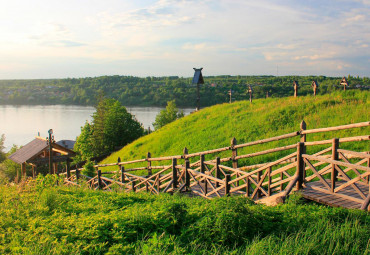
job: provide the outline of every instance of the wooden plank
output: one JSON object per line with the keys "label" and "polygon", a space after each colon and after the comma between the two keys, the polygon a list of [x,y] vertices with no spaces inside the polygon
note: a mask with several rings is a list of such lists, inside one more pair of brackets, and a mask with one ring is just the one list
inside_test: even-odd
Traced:
{"label": "wooden plank", "polygon": [[229,145],[228,147],[224,147],[222,148],[216,149],[200,152],[189,154],[187,154],[185,158],[187,159],[188,158],[200,156],[202,154],[207,155],[205,154],[210,154],[217,153],[229,150],[231,149]]}
{"label": "wooden plank", "polygon": [[[370,135],[366,135],[364,136],[348,137],[344,138],[340,138],[339,141],[341,143],[346,142],[363,141],[370,140]],[[307,146],[320,145],[330,144],[332,143],[332,139],[328,140],[317,141],[309,142],[305,142],[306,147]]]}
{"label": "wooden plank", "polygon": [[248,158],[263,155],[271,153],[276,152],[287,150],[289,150],[294,148],[298,145],[294,144],[292,145],[291,145],[275,148],[262,151],[248,154],[243,155],[235,157],[236,161],[238,159]]}
{"label": "wooden plank", "polygon": [[[351,182],[350,185],[361,197],[365,199],[366,197],[365,195],[359,188],[356,184],[355,182]],[[351,179],[339,166],[335,165],[335,169],[340,173],[341,173],[341,174],[346,181],[349,182],[351,181]],[[334,192],[337,192],[335,189]]]}
{"label": "wooden plank", "polygon": [[360,179],[364,179],[366,176],[370,176],[370,172],[366,172],[362,174],[361,175],[354,178],[350,180],[344,184],[343,184],[335,189],[335,192],[337,192],[347,187],[360,180]]}
{"label": "wooden plank", "polygon": [[309,160],[305,159],[304,160],[305,162],[319,179],[330,191],[330,186],[326,180],[320,175],[316,169],[311,163]]}
{"label": "wooden plank", "polygon": [[223,183],[223,180],[222,179],[218,179],[212,176],[204,174],[200,172],[194,171],[196,170],[188,169],[188,171],[193,173],[194,174],[198,176],[201,176],[208,179],[212,180],[216,182]]}
{"label": "wooden plank", "polygon": [[272,176],[285,172],[287,170],[288,170],[297,166],[297,162],[293,162],[295,163],[292,163],[283,167],[281,167],[272,171],[271,176]]}
{"label": "wooden plank", "polygon": [[[318,174],[321,176],[325,174],[329,173],[330,169],[331,169],[331,165],[329,165],[327,166],[322,169],[318,171]],[[305,178],[306,182],[309,182],[315,178],[316,178],[316,175],[314,174],[308,177]],[[309,168],[310,169],[309,165],[307,168],[306,166],[306,172]],[[315,164],[312,165],[315,167]]]}
{"label": "wooden plank", "polygon": [[[257,169],[248,173],[246,173],[238,178],[232,180],[231,183],[233,183],[239,180],[240,180],[257,173],[268,168],[268,167],[276,165],[286,160],[287,159],[294,157],[297,155],[297,152],[295,152],[293,153],[288,155],[280,159],[265,165],[260,168]],[[219,166],[223,168],[225,167],[223,166]],[[228,171],[227,167],[226,168]]]}
{"label": "wooden plank", "polygon": [[359,158],[366,158],[370,159],[370,154],[365,153],[361,152],[358,152],[341,149],[338,149],[338,152],[346,154],[349,154],[355,156]]}
{"label": "wooden plank", "polygon": [[200,192],[196,190],[192,190],[192,192],[202,197],[207,199],[211,199],[211,198],[205,195],[204,195]]}
{"label": "wooden plank", "polygon": [[360,203],[353,201],[351,201],[342,197],[339,197],[334,194],[317,193],[305,191],[302,195],[306,198],[313,200],[317,202],[337,207],[354,208],[360,208]]}
{"label": "wooden plank", "polygon": [[361,166],[353,164],[343,162],[335,160],[328,159],[320,156],[315,156],[304,154],[303,157],[307,159],[321,161],[332,164],[334,164],[348,167],[352,168],[351,167],[359,170],[370,171],[370,169],[369,167]]}
{"label": "wooden plank", "polygon": [[[349,168],[349,167],[345,169],[342,171],[347,172],[351,170],[354,171],[357,175],[361,175],[361,174],[357,169]],[[360,162],[355,163],[355,165],[361,165],[367,162],[368,160],[369,159],[364,159],[362,160],[358,161]],[[342,155],[342,158],[345,162],[350,163],[351,163],[341,152],[340,155]],[[366,179],[362,179],[366,182],[368,181]]]}
{"label": "wooden plank", "polygon": [[283,139],[294,137],[300,135],[300,132],[291,132],[293,133],[286,134],[279,136],[274,137],[260,140],[255,141],[242,144],[234,146],[236,147],[234,148],[241,148],[254,145],[261,144],[273,141],[277,141]]}
{"label": "wooden plank", "polygon": [[370,121],[366,121],[368,122],[355,123],[355,124],[344,125],[332,127],[322,128],[306,130],[302,130],[301,134],[308,134],[319,133],[323,132],[336,131],[346,129],[356,128],[370,126]]}
{"label": "wooden plank", "polygon": [[362,201],[364,200],[360,199],[347,195],[339,193],[330,193],[331,191],[326,190],[315,186],[311,186],[311,188],[322,192],[325,193],[330,194],[334,194],[339,197],[340,197],[353,201],[360,203],[364,202]]}

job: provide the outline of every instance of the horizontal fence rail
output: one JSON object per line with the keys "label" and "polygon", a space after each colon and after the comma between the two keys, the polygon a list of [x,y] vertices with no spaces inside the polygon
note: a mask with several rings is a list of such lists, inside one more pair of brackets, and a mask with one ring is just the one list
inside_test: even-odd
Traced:
{"label": "horizontal fence rail", "polygon": [[[79,185],[84,181],[91,189],[111,190],[115,187],[127,192],[140,192],[145,191],[153,194],[181,192],[186,192],[209,199],[216,197],[235,195],[241,195],[256,200],[261,200],[275,196],[287,197],[291,191],[311,188],[339,196],[361,204],[361,209],[366,210],[369,206],[370,200],[369,196],[370,156],[368,151],[362,152],[340,149],[339,144],[361,142],[370,140],[370,135],[338,138],[318,141],[307,141],[307,135],[370,126],[370,122],[365,122],[326,128],[306,130],[306,125],[303,120],[300,131],[274,137],[246,143],[238,144],[234,137],[231,141],[230,146],[189,154],[186,147],[181,155],[158,157],[152,157],[149,152],[146,158],[128,161],[121,161],[105,164],[95,164],[96,175],[92,177],[81,174],[82,168],[71,170],[67,169],[65,181],[66,185]],[[299,142],[269,149],[242,154],[240,149],[261,144],[287,139],[299,136]],[[245,162],[240,160],[253,158],[278,152],[286,155],[273,161],[250,165],[239,166]],[[306,150],[316,146],[322,147],[309,155]],[[230,151],[230,156],[221,158],[218,153]],[[352,196],[347,192],[347,188],[352,188],[357,195]],[[153,166],[151,162],[160,162],[165,160],[166,164]],[[116,170],[102,171],[105,167],[117,167]],[[147,166],[128,166],[139,163]],[[323,149],[321,148],[330,143],[331,147]],[[310,186],[309,183],[316,183],[320,186]],[[145,171],[146,175],[137,175]],[[216,155],[212,159],[212,153]]]}

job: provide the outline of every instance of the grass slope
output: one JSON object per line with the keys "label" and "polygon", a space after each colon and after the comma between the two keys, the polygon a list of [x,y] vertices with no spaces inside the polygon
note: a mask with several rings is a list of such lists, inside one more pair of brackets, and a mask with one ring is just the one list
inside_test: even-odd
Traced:
{"label": "grass slope", "polygon": [[123,193],[96,191],[81,188],[55,187],[50,175],[44,179],[40,178],[23,189],[19,187],[0,186],[0,254],[7,254],[222,254],[370,254],[369,240],[370,232],[370,215],[364,211],[333,208],[312,204],[305,204],[296,196],[292,196],[287,204],[271,207],[253,204],[250,200],[240,197],[233,197],[208,200],[177,195],[163,194],[156,196],[145,193]]}
{"label": "grass slope", "polygon": [[[230,145],[230,140],[234,137],[241,143],[275,136],[299,130],[300,123],[304,118],[308,129],[340,125],[361,122],[370,120],[369,92],[363,92],[347,91],[346,93],[338,92],[333,94],[315,97],[311,96],[295,98],[273,98],[254,100],[252,105],[246,101],[241,101],[230,104],[224,104],[206,108],[169,124],[158,130],[133,142],[105,159],[102,163],[116,162],[118,157],[123,161],[144,158],[149,150],[153,157],[176,155],[182,154],[183,148],[187,147],[190,153],[223,147]],[[307,140],[338,137],[352,136],[369,133],[369,128],[363,128],[344,131],[331,132],[324,134],[308,135]],[[292,138],[287,141],[282,141],[247,148],[240,152],[250,152],[298,142],[298,138]],[[267,157],[251,158],[247,164],[258,163]],[[362,143],[358,149],[366,149],[367,143]],[[282,155],[278,153],[275,158]]]}

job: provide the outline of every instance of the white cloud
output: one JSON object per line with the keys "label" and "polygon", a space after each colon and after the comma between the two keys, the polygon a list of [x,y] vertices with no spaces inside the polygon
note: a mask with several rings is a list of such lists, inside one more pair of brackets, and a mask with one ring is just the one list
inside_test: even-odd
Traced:
{"label": "white cloud", "polygon": [[[157,75],[167,70],[175,75],[191,75],[191,68],[200,64],[212,74],[229,73],[249,74],[274,73],[278,64],[282,69],[281,74],[314,72],[329,75],[338,74],[338,66],[342,67],[342,71],[348,73],[354,70],[358,73],[370,75],[364,63],[366,57],[370,58],[369,7],[368,0],[355,2],[343,0],[344,8],[330,2],[314,5],[314,2],[287,1],[279,2],[268,0],[253,1],[249,0],[221,0],[217,1],[203,0],[196,1],[178,0],[161,0],[149,3],[140,1],[114,1],[108,0],[103,4],[92,2],[83,6],[80,2],[68,1],[58,6],[70,11],[64,13],[53,7],[54,13],[45,14],[40,10],[18,10],[15,5],[12,11],[18,11],[21,17],[26,17],[32,21],[12,19],[9,23],[0,22],[0,28],[4,35],[0,40],[0,66],[6,65],[5,59],[13,58],[23,70],[28,66],[35,72],[35,67],[27,63],[42,57],[44,62],[40,61],[40,65],[48,66],[55,64],[46,59],[67,58],[73,61],[85,64],[91,62],[91,69],[101,73],[111,73],[117,70],[131,70],[128,74]],[[42,5],[56,5],[58,1],[35,0]],[[6,19],[15,16],[0,10],[0,14],[9,15]],[[60,76],[65,77],[69,74],[60,72]],[[75,74],[79,70],[70,70]],[[43,74],[41,67],[38,74]]]}

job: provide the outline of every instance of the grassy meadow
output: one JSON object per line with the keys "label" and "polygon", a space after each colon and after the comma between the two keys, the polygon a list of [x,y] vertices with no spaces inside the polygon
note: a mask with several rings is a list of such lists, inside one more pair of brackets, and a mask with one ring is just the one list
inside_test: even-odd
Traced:
{"label": "grassy meadow", "polygon": [[0,186],[0,254],[7,254],[321,254],[370,254],[370,214],[359,210],[350,210],[338,208],[330,208],[312,203],[308,204],[297,195],[291,196],[288,203],[274,207],[255,204],[246,198],[234,197],[215,199],[211,201],[199,198],[191,198],[177,194],[152,195],[145,193],[129,193],[94,191],[86,189],[61,186],[54,186],[55,182],[50,176],[30,183],[26,186]]}
{"label": "grassy meadow", "polygon": [[[181,155],[185,146],[191,153],[228,146],[234,136],[237,140],[238,144],[276,136],[300,130],[300,124],[303,119],[307,124],[307,129],[326,127],[362,122],[370,120],[370,107],[369,92],[363,91],[347,91],[346,93],[340,92],[315,97],[311,96],[302,97],[272,98],[254,100],[252,105],[247,101],[240,101],[230,104],[223,104],[209,107],[173,122],[150,134],[142,137],[106,158],[100,163],[109,163],[116,162],[118,157],[123,161],[145,158],[149,151],[153,157],[176,155]],[[369,134],[369,127],[318,134],[307,135],[307,141],[318,140]],[[237,154],[249,153],[286,145],[294,144],[299,141],[299,136],[284,140],[240,149]],[[241,160],[240,165],[263,163],[267,160],[275,160],[294,151],[287,151]],[[369,150],[369,142],[352,144],[344,144],[343,148],[358,150]],[[218,156],[230,156],[230,152],[222,152]],[[217,154],[213,154],[205,159],[215,158]]]}

